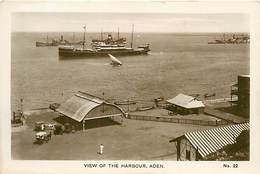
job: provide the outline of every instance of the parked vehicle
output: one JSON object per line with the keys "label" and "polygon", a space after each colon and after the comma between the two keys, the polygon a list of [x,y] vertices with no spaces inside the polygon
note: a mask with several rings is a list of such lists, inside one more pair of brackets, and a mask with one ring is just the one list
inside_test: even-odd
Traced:
{"label": "parked vehicle", "polygon": [[44,124],[45,130],[54,130],[55,129],[55,125],[57,124],[48,123],[46,124]]}
{"label": "parked vehicle", "polygon": [[45,129],[44,121],[37,121],[39,122],[35,122],[34,131],[38,131],[36,132],[40,131],[44,131]]}
{"label": "parked vehicle", "polygon": [[47,135],[47,132],[43,131],[38,132],[36,133],[35,138],[36,139],[35,144],[43,144],[45,141],[47,143],[51,138],[51,133],[50,131]]}

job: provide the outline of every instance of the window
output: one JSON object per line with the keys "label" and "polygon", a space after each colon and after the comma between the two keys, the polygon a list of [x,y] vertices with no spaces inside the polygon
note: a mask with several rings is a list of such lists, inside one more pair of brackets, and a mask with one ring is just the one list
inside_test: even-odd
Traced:
{"label": "window", "polygon": [[190,160],[190,151],[188,150],[186,150],[186,160]]}

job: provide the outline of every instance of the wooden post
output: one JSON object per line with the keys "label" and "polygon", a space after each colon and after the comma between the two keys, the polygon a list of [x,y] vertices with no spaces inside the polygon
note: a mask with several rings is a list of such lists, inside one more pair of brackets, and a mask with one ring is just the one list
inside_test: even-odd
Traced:
{"label": "wooden post", "polygon": [[177,161],[180,161],[180,155],[181,157],[180,151],[181,153],[180,144],[180,140],[177,140],[177,146],[176,144],[177,152]]}
{"label": "wooden post", "polygon": [[103,29],[101,27],[101,41],[103,41]]}
{"label": "wooden post", "polygon": [[85,48],[86,36],[85,37],[86,31],[86,25],[83,26],[84,31],[83,40],[83,50]]}
{"label": "wooden post", "polygon": [[119,36],[119,26],[118,29],[118,41],[120,37]]}
{"label": "wooden post", "polygon": [[196,151],[195,160],[198,161],[199,159],[198,147],[197,146]]}
{"label": "wooden post", "polygon": [[230,97],[231,99],[230,104],[232,108],[232,85],[231,87],[231,97]]}
{"label": "wooden post", "polygon": [[23,112],[23,98],[21,98],[20,101],[20,106],[21,108],[20,107],[21,111],[21,115]]}
{"label": "wooden post", "polygon": [[128,109],[128,113],[129,111],[129,100],[128,98],[128,104],[127,102]]}
{"label": "wooden post", "polygon": [[133,48],[133,38],[134,28],[134,24],[132,24],[132,29],[131,42],[131,48]]}
{"label": "wooden post", "polygon": [[[104,113],[105,108],[104,107],[104,103],[101,104],[103,105],[102,109],[103,107],[102,112]],[[104,91],[102,94],[103,96],[103,100],[105,101],[104,95]]]}

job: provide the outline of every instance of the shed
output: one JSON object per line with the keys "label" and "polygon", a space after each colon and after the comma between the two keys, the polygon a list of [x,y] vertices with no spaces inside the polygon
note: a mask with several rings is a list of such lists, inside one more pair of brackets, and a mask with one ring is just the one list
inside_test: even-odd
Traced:
{"label": "shed", "polygon": [[186,133],[183,135],[174,139],[170,140],[170,142],[176,142],[177,154],[177,160],[183,161],[188,160],[198,160],[202,159],[208,155],[209,155],[216,152],[221,149],[226,145],[235,143],[236,139],[240,134],[241,132],[245,130],[249,130],[249,123],[241,123],[243,124],[238,124],[226,126],[210,129],[192,132]]}
{"label": "shed", "polygon": [[170,104],[168,108],[168,109],[175,112],[176,111],[181,114],[188,114],[197,113],[195,114],[203,113],[204,111],[205,106],[202,101],[197,100],[197,98],[190,96],[182,94],[178,94],[177,96],[171,99],[170,99],[166,101]]}
{"label": "shed", "polygon": [[234,98],[237,97],[237,106],[240,113],[242,115],[246,117],[249,117],[250,115],[250,75],[239,75],[238,77],[237,84],[232,85],[231,88],[231,101],[235,101]]}
{"label": "shed", "polygon": [[103,118],[108,118],[123,117],[124,115],[124,111],[119,107],[113,104],[109,103],[102,99],[86,93],[80,92],[79,92],[73,96],[60,106],[57,110],[59,113],[73,120],[77,123],[81,123],[83,130],[85,129],[88,120],[98,119]]}

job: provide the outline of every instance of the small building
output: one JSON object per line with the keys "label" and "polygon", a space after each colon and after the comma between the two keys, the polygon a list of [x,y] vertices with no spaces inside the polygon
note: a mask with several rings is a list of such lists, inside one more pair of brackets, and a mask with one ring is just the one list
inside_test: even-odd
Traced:
{"label": "small building", "polygon": [[243,124],[238,124],[221,127],[210,129],[205,130],[186,133],[183,135],[172,140],[170,140],[170,143],[175,142],[177,150],[177,160],[180,161],[194,161],[201,160],[207,156],[220,150],[226,145],[235,143],[236,139],[240,134],[241,132],[245,130],[249,130],[249,123],[241,123]]}
{"label": "small building", "polygon": [[119,117],[121,119],[117,119],[117,121],[120,120],[122,121],[122,118],[125,114],[123,110],[119,107],[113,104],[109,103],[102,99],[92,95],[83,92],[79,92],[73,96],[64,103],[60,105],[57,109],[58,112],[64,116],[68,117],[72,124],[73,122],[78,128],[79,124],[83,130],[88,126],[88,121],[96,119],[109,118],[115,119]]}
{"label": "small building", "polygon": [[182,114],[194,114],[192,113],[199,114],[204,112],[204,110],[205,106],[202,101],[197,100],[197,98],[190,96],[182,94],[178,94],[177,96],[171,99],[167,100],[168,105],[167,108],[167,109],[172,111],[175,112]]}
{"label": "small building", "polygon": [[239,110],[244,116],[249,117],[250,113],[249,114],[250,108],[250,76],[248,75],[239,75],[237,84],[231,86],[231,101],[234,96],[237,96],[237,105]]}

